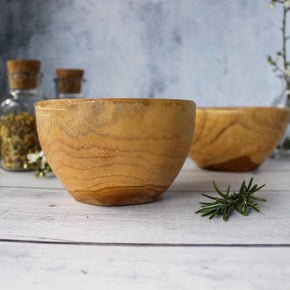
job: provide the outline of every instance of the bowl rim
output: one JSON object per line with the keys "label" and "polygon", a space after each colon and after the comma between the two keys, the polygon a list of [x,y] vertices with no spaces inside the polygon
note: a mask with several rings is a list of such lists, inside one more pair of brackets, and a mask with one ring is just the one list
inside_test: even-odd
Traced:
{"label": "bowl rim", "polygon": [[198,110],[205,111],[205,110],[221,112],[236,112],[255,111],[269,111],[273,110],[282,111],[286,111],[290,112],[290,110],[289,108],[285,108],[269,106],[235,106],[230,106],[228,107],[197,107],[196,110]]}
{"label": "bowl rim", "polygon": [[62,103],[68,105],[72,105],[80,103],[96,103],[100,102],[117,103],[142,103],[146,104],[155,103],[169,103],[167,102],[174,103],[187,103],[196,106],[196,104],[194,101],[186,99],[169,99],[163,98],[165,99],[159,98],[75,98],[73,99],[54,99],[44,100],[36,102],[35,107],[38,108],[44,108],[48,106],[53,106],[53,104],[60,104]]}

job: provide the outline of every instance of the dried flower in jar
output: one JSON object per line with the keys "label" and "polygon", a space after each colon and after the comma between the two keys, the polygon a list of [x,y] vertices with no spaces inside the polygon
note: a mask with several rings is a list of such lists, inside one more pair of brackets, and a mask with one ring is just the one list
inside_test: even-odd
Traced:
{"label": "dried flower in jar", "polygon": [[1,145],[2,167],[6,169],[13,169],[15,170],[20,169],[22,170],[26,161],[27,154],[37,152],[41,150],[39,144],[37,135],[35,117],[27,112],[21,112],[18,114],[13,113],[6,115],[1,118]]}

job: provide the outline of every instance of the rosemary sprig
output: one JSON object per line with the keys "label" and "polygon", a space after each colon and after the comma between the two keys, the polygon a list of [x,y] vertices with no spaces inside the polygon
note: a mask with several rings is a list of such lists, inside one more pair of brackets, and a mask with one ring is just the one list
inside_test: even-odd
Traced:
{"label": "rosemary sprig", "polygon": [[243,182],[240,188],[238,193],[230,193],[231,186],[229,185],[226,191],[226,193],[222,193],[217,186],[213,180],[213,185],[215,189],[219,196],[217,197],[210,196],[206,194],[202,194],[203,196],[208,198],[214,200],[214,202],[200,202],[202,208],[194,213],[201,213],[201,216],[209,216],[209,220],[218,215],[222,215],[225,222],[233,211],[234,210],[245,216],[247,216],[250,209],[253,209],[259,213],[259,209],[257,205],[256,201],[266,201],[266,199],[260,198],[253,195],[266,185],[259,186],[256,184],[252,186],[253,182],[253,176],[247,186],[245,180]]}

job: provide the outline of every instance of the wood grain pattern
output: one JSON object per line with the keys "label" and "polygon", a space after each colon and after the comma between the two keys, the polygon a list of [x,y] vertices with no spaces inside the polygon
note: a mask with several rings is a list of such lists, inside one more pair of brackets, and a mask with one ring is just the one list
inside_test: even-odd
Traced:
{"label": "wood grain pattern", "polygon": [[[181,171],[173,183],[168,190],[173,191],[189,191],[198,193],[211,191],[213,189],[211,181],[215,180],[217,184],[226,189],[230,183],[232,186],[232,190],[237,190],[240,186],[241,180],[248,180],[253,176],[256,183],[260,184],[267,183],[266,190],[282,190],[287,191],[290,187],[290,179],[286,173],[290,170],[290,162],[286,159],[274,159],[270,158],[263,163],[255,172],[244,172],[237,174],[234,172],[228,172],[225,174],[219,171],[212,171],[202,170],[195,164],[193,160],[188,157]],[[63,189],[63,186],[54,175],[48,177],[35,179],[31,172],[23,172],[20,174],[17,172],[9,172],[0,169],[0,187],[15,187],[17,182],[17,187],[25,188],[46,189]]]}
{"label": "wood grain pattern", "polygon": [[[158,244],[227,245],[248,245],[259,244],[268,245],[279,244],[290,245],[290,215],[289,208],[290,198],[289,191],[268,190],[260,192],[257,196],[267,199],[266,203],[259,203],[260,213],[253,211],[246,217],[234,213],[226,224],[221,218],[210,220],[194,213],[200,208],[199,202],[206,201],[199,192],[181,191],[167,191],[157,202],[144,204],[137,206],[113,207],[97,207],[77,202],[69,196],[65,190],[4,188],[0,188],[0,240],[36,241],[42,242],[83,243],[126,243],[149,244],[154,245]],[[211,184],[208,182],[207,194],[214,195]],[[226,186],[220,186],[221,189],[226,189]]]}
{"label": "wood grain pattern", "polygon": [[109,246],[75,245],[59,245],[3,243],[0,249],[0,277],[2,289],[47,290],[81,289],[132,290],[160,290],[164,289],[169,290],[183,289],[222,290],[228,289],[235,290],[247,289],[280,290],[289,288],[290,280],[289,258],[290,254],[290,248],[220,247],[171,247]]}
{"label": "wood grain pattern", "polygon": [[[1,289],[94,289],[222,289],[288,289],[290,281],[289,261],[290,257],[290,214],[289,209],[290,197],[289,160],[268,159],[257,171],[239,173],[202,170],[188,158],[181,172],[168,191],[156,202],[136,206],[114,207],[97,207],[77,202],[70,197],[56,178],[34,179],[31,172],[6,172],[0,168],[0,273]],[[225,190],[228,184],[232,184],[232,190],[236,190],[243,179],[248,180],[253,175],[258,184],[267,183],[258,196],[266,198],[267,202],[260,204],[261,213],[251,212],[248,218],[235,213],[226,224],[220,217],[210,220],[194,213],[200,206],[199,201],[205,201],[200,192],[214,193],[211,181],[215,180],[220,188]]]}
{"label": "wood grain pattern", "polygon": [[192,101],[156,99],[80,99],[78,100],[50,100],[37,103],[36,110],[37,126],[39,138],[42,148],[52,169],[63,185],[76,200],[86,203],[98,205],[121,205],[143,203],[156,200],[171,184],[179,172],[187,156],[193,137],[195,114],[195,105]]}
{"label": "wood grain pattern", "polygon": [[247,107],[242,108],[198,108],[196,115],[195,136],[190,151],[190,156],[196,163],[200,167],[206,169],[228,171],[250,171],[255,169],[263,163],[270,155],[279,143],[286,129],[290,116],[290,111],[286,109],[267,107]]}

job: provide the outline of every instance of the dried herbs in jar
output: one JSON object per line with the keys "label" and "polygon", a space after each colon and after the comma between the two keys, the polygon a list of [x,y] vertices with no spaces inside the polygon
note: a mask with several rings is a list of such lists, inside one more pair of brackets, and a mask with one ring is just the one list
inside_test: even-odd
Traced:
{"label": "dried herbs in jar", "polygon": [[27,154],[41,151],[37,135],[35,117],[27,112],[21,112],[18,114],[12,113],[1,118],[1,154],[2,158],[1,163],[2,167],[6,169],[23,169],[24,164],[26,161]]}
{"label": "dried herbs in jar", "polygon": [[41,63],[36,60],[9,60],[7,63],[8,74],[7,75],[7,80],[9,88],[9,94],[7,99],[2,102],[0,107],[1,111],[0,127],[1,131],[1,167],[8,170],[24,170],[24,165],[27,160],[27,155],[30,153],[35,153],[41,150],[39,145],[36,127],[34,104],[43,99],[41,89],[42,73],[39,72]]}

